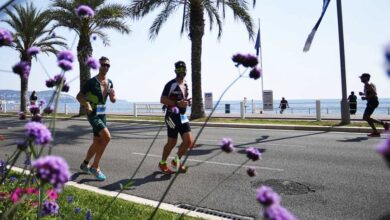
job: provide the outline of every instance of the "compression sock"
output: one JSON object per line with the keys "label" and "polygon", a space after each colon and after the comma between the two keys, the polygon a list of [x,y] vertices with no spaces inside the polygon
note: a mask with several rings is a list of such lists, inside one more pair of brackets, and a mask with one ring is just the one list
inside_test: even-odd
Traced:
{"label": "compression sock", "polygon": [[162,164],[166,164],[166,160],[162,160],[158,163]]}
{"label": "compression sock", "polygon": [[90,162],[85,160],[82,162],[86,165],[90,164],[88,163]]}

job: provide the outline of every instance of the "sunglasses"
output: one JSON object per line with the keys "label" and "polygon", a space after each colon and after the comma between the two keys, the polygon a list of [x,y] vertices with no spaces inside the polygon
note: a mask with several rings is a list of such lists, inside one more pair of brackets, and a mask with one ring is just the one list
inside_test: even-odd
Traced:
{"label": "sunglasses", "polygon": [[104,67],[110,68],[110,64],[102,64],[103,68]]}
{"label": "sunglasses", "polygon": [[186,67],[180,67],[176,68],[176,71],[179,72],[186,72]]}

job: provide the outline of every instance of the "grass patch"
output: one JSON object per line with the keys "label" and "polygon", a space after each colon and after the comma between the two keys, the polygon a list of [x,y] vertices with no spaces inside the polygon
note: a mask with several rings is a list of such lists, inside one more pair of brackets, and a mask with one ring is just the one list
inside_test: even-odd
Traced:
{"label": "grass patch", "polygon": [[[107,196],[70,186],[66,186],[58,195],[57,202],[59,206],[59,212],[58,216],[46,216],[42,219],[78,219],[82,220],[86,219],[87,213],[89,210],[92,215],[92,219],[97,218],[104,210],[107,204],[108,204],[112,201],[113,197]],[[139,220],[148,219],[154,209],[154,207],[142,205],[121,199],[117,198],[111,206],[102,219],[112,219],[117,220],[127,219],[132,220],[134,219]],[[0,218],[7,208],[12,207],[12,202],[10,199],[10,193],[18,187],[23,188],[36,187],[36,183],[31,182],[26,185],[26,176],[21,176],[21,174],[16,172],[11,172],[4,184],[0,184],[0,195],[8,195],[0,197]],[[32,205],[38,201],[38,196],[30,194],[22,197],[14,210],[13,217],[7,219],[37,219],[37,207]],[[155,219],[174,219],[179,217],[179,214],[166,211],[160,209],[156,214]],[[185,216],[183,219],[188,220],[195,220],[201,218],[197,218]],[[46,192],[48,188],[46,186],[44,192]]]}

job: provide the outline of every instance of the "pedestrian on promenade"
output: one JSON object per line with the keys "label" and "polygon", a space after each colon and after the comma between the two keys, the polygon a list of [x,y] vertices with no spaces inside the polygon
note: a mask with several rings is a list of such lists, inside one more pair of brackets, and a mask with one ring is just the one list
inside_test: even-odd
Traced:
{"label": "pedestrian on promenade", "polygon": [[286,108],[289,108],[289,105],[287,100],[283,97],[282,96],[282,100],[280,102],[280,107],[279,105],[280,110],[280,114],[284,114],[283,113]]}
{"label": "pedestrian on promenade", "polygon": [[349,106],[350,110],[350,114],[352,115],[356,115],[355,114],[357,110],[357,97],[354,93],[354,91],[351,91],[351,93],[348,97]]}
{"label": "pedestrian on promenade", "polygon": [[[160,101],[162,104],[166,106],[165,122],[167,127],[167,134],[168,138],[163,150],[161,161],[159,163],[159,169],[165,174],[170,174],[174,172],[186,172],[187,168],[180,162],[181,158],[194,143],[188,118],[185,114],[187,106],[191,105],[190,99],[188,99],[188,87],[184,79],[186,75],[186,64],[182,61],[175,62],[175,68],[176,78],[173,79],[166,84],[162,93]],[[182,141],[177,153],[171,163],[171,170],[166,162],[172,150],[175,146],[177,142],[178,133],[180,133]]]}
{"label": "pedestrian on promenade", "polygon": [[[116,96],[113,88],[113,84],[111,80],[107,78],[107,73],[110,67],[110,62],[108,58],[103,56],[99,60],[100,66],[98,75],[88,80],[77,95],[77,99],[82,106],[86,109],[88,120],[92,127],[94,136],[93,137],[93,141],[87,152],[86,156],[80,167],[82,171],[93,174],[97,180],[103,181],[107,178],[101,170],[100,171],[99,163],[106,147],[111,139],[111,135],[107,127],[106,122],[105,105],[108,96],[112,103],[116,102]],[[94,157],[93,163],[89,166],[89,161]]]}
{"label": "pedestrian on promenade", "polygon": [[31,94],[29,99],[30,103],[30,105],[35,105],[38,98],[36,94],[36,93],[35,89]]}
{"label": "pedestrian on promenade", "polygon": [[376,108],[378,107],[379,103],[379,102],[375,85],[373,83],[369,83],[370,79],[370,74],[366,73],[363,73],[360,77],[361,81],[364,85],[364,92],[359,92],[360,97],[361,96],[362,100],[366,100],[367,104],[363,115],[363,120],[367,121],[373,131],[372,133],[368,134],[368,136],[373,137],[380,137],[380,133],[376,130],[375,123],[380,124],[384,126],[385,131],[389,131],[389,124],[386,122],[380,121],[373,118],[371,118],[371,116]]}

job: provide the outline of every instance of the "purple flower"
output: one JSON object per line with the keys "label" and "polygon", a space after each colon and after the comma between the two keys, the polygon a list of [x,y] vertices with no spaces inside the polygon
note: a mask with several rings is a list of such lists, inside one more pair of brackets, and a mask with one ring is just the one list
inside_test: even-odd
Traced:
{"label": "purple flower", "polygon": [[281,200],[280,196],[269,187],[267,186],[262,186],[256,190],[256,197],[257,201],[261,203],[263,206],[267,207],[273,205],[279,205]]}
{"label": "purple flower", "polygon": [[68,84],[64,84],[61,91],[64,92],[69,92],[70,87],[69,86]]}
{"label": "purple flower", "polygon": [[39,101],[39,107],[41,107],[45,105],[46,103],[46,101],[42,99]]}
{"label": "purple flower", "polygon": [[179,114],[179,108],[177,106],[173,106],[172,108],[171,106],[171,111],[175,114]]}
{"label": "purple flower", "polygon": [[67,60],[60,60],[59,62],[58,60],[58,65],[62,70],[67,71],[71,70],[73,67],[71,62]]}
{"label": "purple flower", "polygon": [[5,29],[0,28],[0,47],[4,45],[6,45],[10,44],[13,40],[12,34],[7,30]]}
{"label": "purple flower", "polygon": [[89,57],[87,61],[87,65],[91,68],[95,70],[100,68],[100,64],[99,61],[91,57]]}
{"label": "purple flower", "polygon": [[81,209],[80,207],[76,207],[75,210],[76,215],[77,214],[80,213]]}
{"label": "purple flower", "polygon": [[13,72],[20,75],[20,77],[22,77],[27,79],[29,75],[30,71],[30,66],[28,62],[22,61],[18,63],[13,66]]}
{"label": "purple flower", "polygon": [[42,157],[32,162],[32,167],[36,169],[37,177],[41,179],[44,183],[49,183],[53,185],[57,192],[61,191],[61,189],[64,185],[64,184],[70,180],[70,176],[69,167],[67,163],[62,157],[56,156],[50,156],[52,155],[48,156]]}
{"label": "purple flower", "polygon": [[52,38],[56,37],[56,35],[54,31],[51,35]]}
{"label": "purple flower", "polygon": [[258,63],[257,57],[249,54],[245,55],[240,54],[236,54],[232,56],[232,61],[236,63],[236,66],[243,65],[245,67],[251,67],[251,68],[255,67]]}
{"label": "purple flower", "polygon": [[246,171],[247,173],[250,177],[253,177],[257,175],[256,169],[253,167],[249,167],[249,169],[248,167]]}
{"label": "purple flower", "polygon": [[19,117],[20,120],[25,120],[26,118],[26,116],[24,112],[20,112],[18,113]]}
{"label": "purple flower", "polygon": [[42,214],[43,216],[48,215],[57,215],[59,210],[59,205],[54,201],[45,201],[42,205]]}
{"label": "purple flower", "polygon": [[97,38],[96,35],[92,36],[93,41],[94,40],[98,39]]}
{"label": "purple flower", "polygon": [[264,211],[263,215],[265,219],[270,220],[294,220],[296,219],[294,215],[291,214],[288,210],[283,207],[279,205],[273,205],[271,206],[266,208]]}
{"label": "purple flower", "polygon": [[90,209],[88,209],[86,216],[86,220],[92,220],[92,213]]}
{"label": "purple flower", "polygon": [[33,105],[29,106],[29,109],[30,113],[34,115],[40,113],[40,107],[36,105]]}
{"label": "purple flower", "polygon": [[27,54],[31,56],[35,55],[39,53],[41,51],[39,47],[34,46],[27,49]]}
{"label": "purple flower", "polygon": [[52,138],[51,133],[46,127],[46,126],[40,123],[36,122],[30,122],[25,125],[25,127],[27,136],[28,136],[35,139],[35,143],[38,144],[46,144],[52,141]]}
{"label": "purple flower", "polygon": [[390,45],[388,45],[385,49],[385,57],[387,62],[390,63]]}
{"label": "purple flower", "polygon": [[221,149],[222,150],[227,153],[229,153],[235,150],[234,146],[231,139],[229,138],[222,138],[220,145]]}
{"label": "purple flower", "polygon": [[376,151],[381,154],[385,156],[390,156],[390,139],[388,138],[389,139],[385,139],[377,146]]}
{"label": "purple flower", "polygon": [[75,198],[71,195],[68,195],[67,198],[67,202],[69,203],[73,203],[74,199]]}
{"label": "purple flower", "polygon": [[87,17],[92,17],[94,16],[94,12],[93,9],[86,5],[81,5],[75,10],[77,15],[77,16],[82,17],[89,18]]}
{"label": "purple flower", "polygon": [[28,145],[29,144],[25,141],[18,140],[17,142],[16,140],[16,144],[18,149],[23,151],[27,149]]}
{"label": "purple flower", "polygon": [[14,176],[11,176],[9,179],[10,182],[12,183],[16,181],[18,179]]}
{"label": "purple flower", "polygon": [[55,86],[56,82],[55,80],[51,79],[47,80],[46,81],[46,86],[49,88],[51,88]]}
{"label": "purple flower", "polygon": [[253,147],[248,147],[250,148],[246,148],[246,154],[248,158],[254,161],[258,161],[256,160],[260,159],[261,154],[259,150],[258,149]]}
{"label": "purple flower", "polygon": [[255,68],[252,69],[249,74],[249,77],[254,79],[256,80],[261,77],[261,70],[255,67]]}
{"label": "purple flower", "polygon": [[45,114],[51,114],[53,111],[54,110],[52,106],[46,106],[48,107],[44,108],[44,110],[43,110]]}
{"label": "purple flower", "polygon": [[40,114],[36,114],[32,116],[31,121],[42,123],[42,116]]}
{"label": "purple flower", "polygon": [[57,55],[57,59],[58,61],[65,60],[69,61],[69,62],[73,63],[74,60],[74,56],[71,51],[65,50],[60,52]]}

